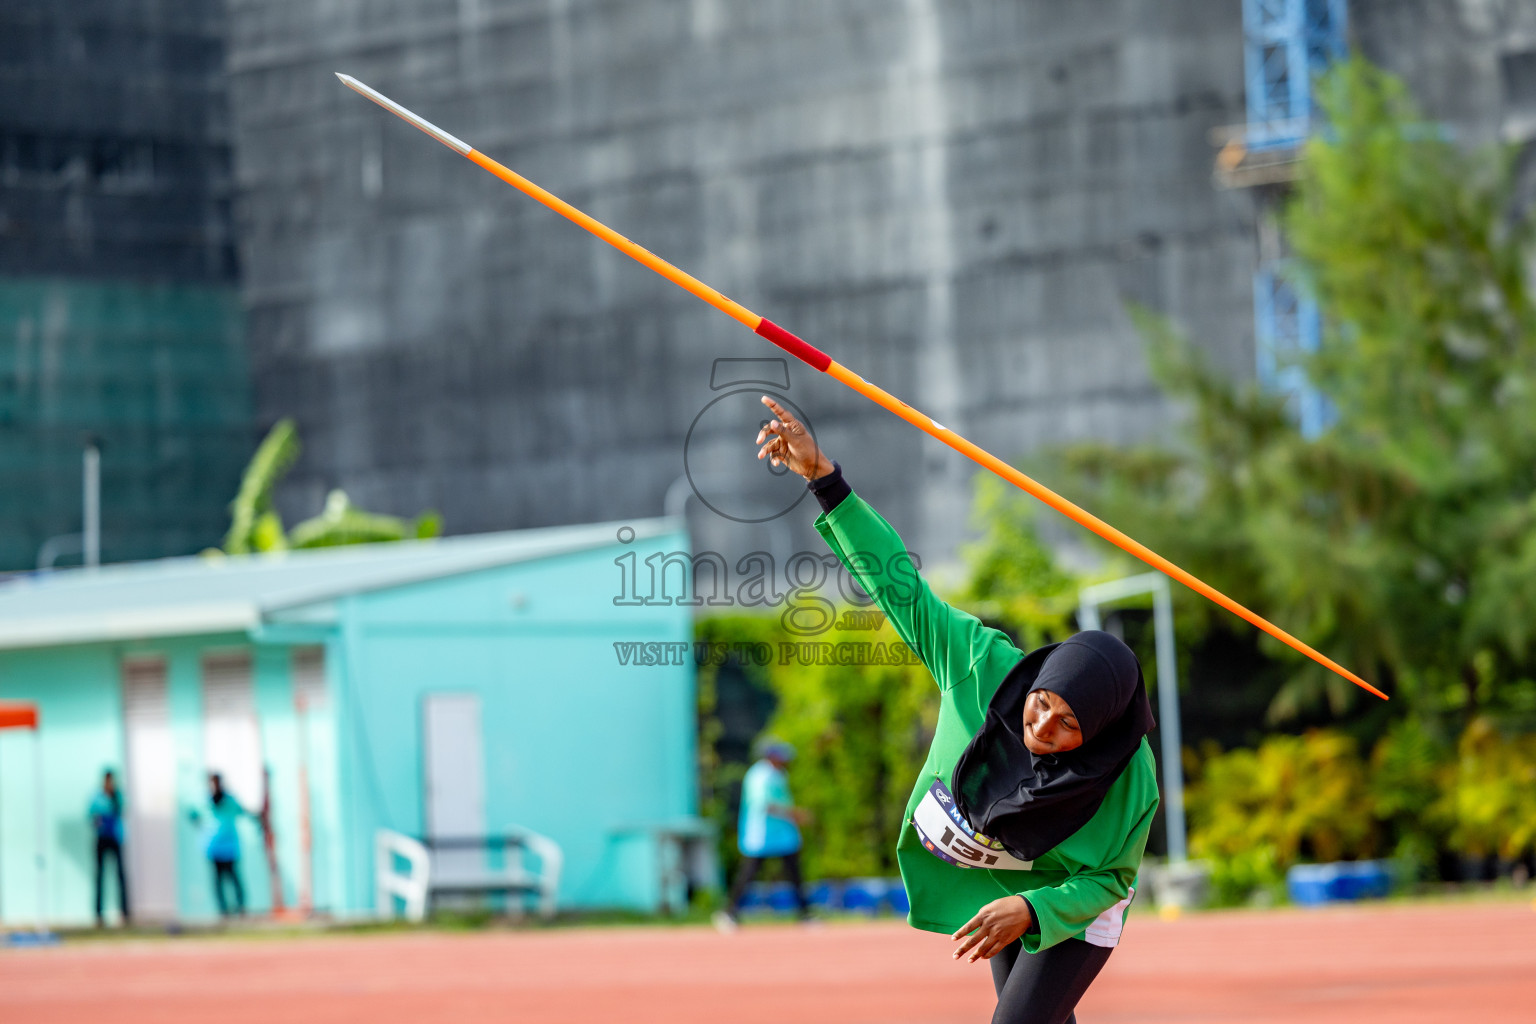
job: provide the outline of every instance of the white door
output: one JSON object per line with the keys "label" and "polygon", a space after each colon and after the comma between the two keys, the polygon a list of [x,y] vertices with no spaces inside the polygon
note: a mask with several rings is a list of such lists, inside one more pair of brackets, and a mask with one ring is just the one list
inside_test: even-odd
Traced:
{"label": "white door", "polygon": [[325,858],[315,852],[333,848],[333,839],[325,825],[330,818],[323,803],[317,814],[317,750],[324,750],[326,702],[325,664],[323,647],[294,649],[291,661],[291,675],[295,704],[295,719],[298,750],[297,781],[300,864],[298,883],[299,908],[305,912],[315,907],[316,874],[324,869]]}
{"label": "white door", "polygon": [[[259,723],[254,701],[250,655],[244,653],[205,655],[203,662],[204,764],[207,773],[220,773],[224,788],[244,808],[253,814],[259,812],[265,795]],[[199,796],[207,794],[205,778]]]}
{"label": "white door", "polygon": [[[479,697],[472,694],[427,694],[423,709],[427,832],[431,839],[456,838],[479,838],[485,835],[484,786]],[[434,870],[443,878],[483,871],[486,861],[483,847],[440,851],[434,858]]]}
{"label": "white door", "polygon": [[175,818],[176,814],[176,765],[167,696],[166,667],[163,658],[129,658],[122,663],[124,723],[126,743],[125,788],[126,815],[125,856],[128,868],[131,908],[137,918],[148,920],[171,920],[177,913]]}

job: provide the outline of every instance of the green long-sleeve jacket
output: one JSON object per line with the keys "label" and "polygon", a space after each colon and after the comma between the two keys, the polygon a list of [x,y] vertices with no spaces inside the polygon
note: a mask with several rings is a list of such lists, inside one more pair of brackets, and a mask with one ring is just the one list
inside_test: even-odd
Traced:
{"label": "green long-sleeve jacket", "polygon": [[897,532],[870,506],[854,493],[816,520],[816,528],[865,591],[874,598],[903,641],[920,657],[942,690],[935,737],[909,800],[897,844],[897,859],[910,901],[909,923],[918,928],[948,934],[957,931],[984,905],[1004,895],[1022,894],[1034,909],[1039,932],[1024,936],[1025,950],[1035,953],[1071,937],[1102,946],[1116,946],[1137,884],[1137,873],[1158,799],[1154,760],[1146,739],[1087,824],[1021,871],[959,867],[926,850],[912,820],[935,779],[949,786],[955,763],[983,722],[989,702],[1006,675],[1024,655],[1005,635],[937,598],[916,571]]}

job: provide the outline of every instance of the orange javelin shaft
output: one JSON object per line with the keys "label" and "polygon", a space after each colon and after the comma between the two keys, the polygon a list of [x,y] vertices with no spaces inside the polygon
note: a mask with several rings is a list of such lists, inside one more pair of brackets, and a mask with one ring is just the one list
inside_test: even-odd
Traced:
{"label": "orange javelin shaft", "polygon": [[826,373],[1032,495],[1052,508],[1210,600],[1242,618],[1327,668],[1384,700],[1388,696],[1357,675],[1124,533],[1046,487],[1024,473],[869,382],[834,360]]}
{"label": "orange javelin shaft", "polygon": [[1022,472],[869,382],[796,336],[664,260],[580,210],[355,79],[338,73],[342,83],[437,139],[487,171],[600,238],[672,282],[735,319],[819,371],[824,372],[1010,482],[1130,554],[1228,610],[1335,673],[1384,700],[1388,696],[1357,675],[1099,518],[1059,495]]}

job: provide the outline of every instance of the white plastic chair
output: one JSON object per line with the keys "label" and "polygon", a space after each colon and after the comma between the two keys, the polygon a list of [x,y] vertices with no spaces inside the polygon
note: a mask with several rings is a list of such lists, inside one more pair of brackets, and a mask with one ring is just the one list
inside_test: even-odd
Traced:
{"label": "white plastic chair", "polygon": [[[403,901],[405,918],[413,922],[424,921],[427,910],[431,871],[430,856],[425,846],[414,838],[386,829],[379,829],[376,834],[375,851],[376,915],[384,920],[393,919],[396,913],[394,901],[397,897]],[[403,873],[396,868],[397,857],[407,862],[407,870]]]}

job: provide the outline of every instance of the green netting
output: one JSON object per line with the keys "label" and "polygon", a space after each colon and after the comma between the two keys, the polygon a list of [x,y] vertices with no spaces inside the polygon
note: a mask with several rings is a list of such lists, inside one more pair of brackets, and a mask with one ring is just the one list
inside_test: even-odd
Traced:
{"label": "green netting", "polygon": [[0,278],[0,570],[31,568],[45,538],[81,530],[81,452],[88,436],[101,442],[103,558],[113,561],[191,552],[219,542],[226,524],[226,509],[252,445],[251,401],[238,294],[235,288],[27,278]]}

